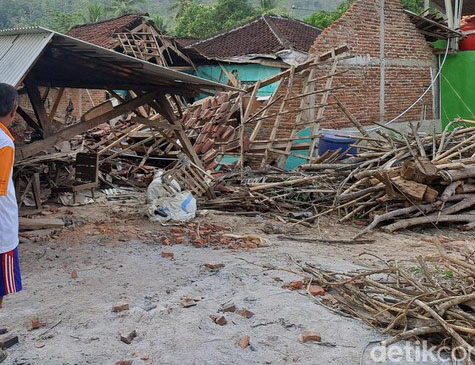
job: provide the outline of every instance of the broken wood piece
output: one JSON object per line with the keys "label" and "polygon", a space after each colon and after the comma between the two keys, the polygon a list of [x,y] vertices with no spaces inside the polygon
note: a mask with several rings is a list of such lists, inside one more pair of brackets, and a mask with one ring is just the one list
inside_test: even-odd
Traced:
{"label": "broken wood piece", "polygon": [[30,231],[48,229],[53,229],[62,228],[66,225],[62,219],[54,218],[29,218],[19,217],[19,227],[20,231]]}

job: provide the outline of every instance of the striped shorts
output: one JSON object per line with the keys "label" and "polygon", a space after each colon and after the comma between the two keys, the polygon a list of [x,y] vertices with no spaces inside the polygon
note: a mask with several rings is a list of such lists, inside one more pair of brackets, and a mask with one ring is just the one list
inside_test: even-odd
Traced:
{"label": "striped shorts", "polygon": [[0,268],[0,296],[4,296],[18,292],[22,290],[22,282],[20,272],[19,260],[18,247],[14,249],[14,250],[0,254],[0,259],[1,263]]}

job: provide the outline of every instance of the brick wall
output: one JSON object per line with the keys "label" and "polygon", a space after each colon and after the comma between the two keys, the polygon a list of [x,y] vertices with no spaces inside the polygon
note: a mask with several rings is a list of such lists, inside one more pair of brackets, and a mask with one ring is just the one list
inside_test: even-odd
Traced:
{"label": "brick wall", "polygon": [[[431,69],[435,59],[431,49],[426,41],[403,11],[403,7],[399,0],[384,0],[384,75],[381,70],[381,59],[383,55],[380,49],[380,0],[357,0],[343,16],[321,33],[311,50],[311,54],[319,55],[333,48],[346,44],[351,48],[349,54],[357,58],[341,61],[336,72],[347,71],[343,74],[334,77],[333,87],[347,86],[343,89],[334,92],[350,112],[364,125],[383,120],[387,121],[398,115],[413,103],[431,83]],[[326,108],[325,115],[328,120],[321,123],[321,127],[338,129],[353,126],[337,106],[333,105]],[[427,110],[426,119],[434,118],[431,91],[420,103],[399,121],[412,121],[420,119],[422,109]],[[287,138],[296,120],[297,113],[287,115],[283,118],[277,138]],[[291,97],[303,93],[303,83],[305,75],[299,75],[291,92]],[[269,118],[264,124],[258,139],[265,139],[269,137],[274,120]],[[318,66],[317,77],[329,74],[331,65]],[[300,100],[294,100],[287,110],[299,108]],[[384,76],[384,99],[381,95],[381,75]],[[322,90],[325,86],[325,81],[321,81],[315,88]],[[316,95],[315,103],[320,104],[321,95]],[[272,109],[272,114],[278,112],[279,104]],[[287,91],[285,87],[279,91],[282,96]],[[381,116],[382,104],[384,102],[384,112]],[[335,102],[330,96],[329,102]]]}

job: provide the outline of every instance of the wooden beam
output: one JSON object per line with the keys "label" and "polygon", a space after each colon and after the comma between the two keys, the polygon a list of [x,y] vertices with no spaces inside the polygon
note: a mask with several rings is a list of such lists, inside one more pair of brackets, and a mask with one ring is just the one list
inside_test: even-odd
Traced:
{"label": "wooden beam", "polygon": [[60,88],[56,97],[55,101],[48,117],[49,122],[51,123],[53,120],[57,112],[58,107],[64,92],[64,88]]}
{"label": "wooden beam", "polygon": [[16,150],[16,157],[17,161],[21,160],[36,154],[48,148],[53,146],[62,141],[68,140],[75,136],[93,128],[101,124],[117,117],[138,107],[151,102],[157,98],[158,92],[151,92],[138,97],[123,104],[117,106],[101,115],[94,117],[89,120],[80,122],[64,129],[57,133],[48,137],[48,138],[19,147]]}
{"label": "wooden beam", "polygon": [[30,82],[25,81],[25,86],[26,86],[29,98],[37,119],[43,130],[44,136],[50,136],[53,132],[52,126],[49,120],[38,86],[30,83]]}
{"label": "wooden beam", "polygon": [[22,107],[18,106],[17,111],[19,115],[23,118],[28,125],[42,136],[43,136],[43,132],[41,128],[30,116]]}

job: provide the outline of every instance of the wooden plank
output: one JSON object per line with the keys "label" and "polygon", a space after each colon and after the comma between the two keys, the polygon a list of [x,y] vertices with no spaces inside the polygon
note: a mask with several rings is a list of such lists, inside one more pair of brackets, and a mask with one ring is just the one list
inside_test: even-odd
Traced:
{"label": "wooden plank", "polygon": [[78,123],[64,129],[57,133],[42,140],[34,142],[30,144],[19,147],[16,150],[16,158],[18,161],[34,155],[48,148],[53,146],[62,141],[70,139],[75,136],[91,129],[101,124],[119,116],[127,112],[135,109],[139,106],[152,102],[157,96],[159,92],[150,92],[127,102],[127,103],[118,105],[111,110],[103,114],[86,121]]}
{"label": "wooden plank", "polygon": [[64,92],[65,88],[60,88],[57,95],[54,103],[52,107],[49,115],[48,118],[49,123],[51,123],[53,120],[57,112],[58,107]]}
{"label": "wooden plank", "polygon": [[63,220],[55,218],[48,218],[34,219],[19,217],[19,227],[20,231],[37,230],[43,229],[60,228],[64,227],[64,223]]}

